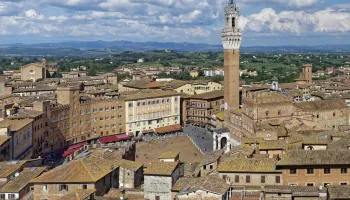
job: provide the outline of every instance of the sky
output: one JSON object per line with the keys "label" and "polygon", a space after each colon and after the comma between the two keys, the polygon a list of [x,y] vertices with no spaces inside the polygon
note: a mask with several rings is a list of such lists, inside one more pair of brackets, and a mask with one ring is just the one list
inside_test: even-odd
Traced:
{"label": "sky", "polygon": [[[0,44],[21,43],[41,43],[71,41],[91,41],[102,40],[106,41],[125,40],[132,41],[183,42],[217,44],[221,44],[221,31],[224,21],[223,11],[228,0],[0,0]],[[338,44],[350,44],[350,0],[235,0],[240,9],[240,19],[239,24],[243,32],[243,46],[311,45]]]}

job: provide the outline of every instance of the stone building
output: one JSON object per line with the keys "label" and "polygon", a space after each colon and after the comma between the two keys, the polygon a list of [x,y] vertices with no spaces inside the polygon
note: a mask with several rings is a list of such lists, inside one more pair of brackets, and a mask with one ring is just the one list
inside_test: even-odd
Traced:
{"label": "stone building", "polygon": [[29,81],[36,82],[37,80],[41,80],[46,79],[46,78],[48,74],[46,66],[46,60],[44,59],[43,58],[42,63],[33,63],[22,66],[20,70],[21,72],[21,80],[24,81]]}
{"label": "stone building", "polygon": [[180,162],[164,162],[156,161],[148,165],[144,173],[144,198],[151,200],[167,200],[172,199],[172,194],[171,190],[173,186],[174,186],[178,179],[184,175],[184,171],[183,166]]}
{"label": "stone building", "polygon": [[222,164],[216,169],[219,173],[220,177],[221,177],[229,182],[233,185],[247,186],[264,185],[283,185],[284,181],[282,175],[280,171],[276,169],[276,160],[269,158],[238,158]]}
{"label": "stone building", "polygon": [[221,200],[225,200],[229,199],[232,195],[232,191],[230,185],[224,180],[215,175],[207,176],[197,178],[188,178],[184,177],[179,179],[172,189],[176,200],[195,200],[200,199]]}
{"label": "stone building", "polygon": [[300,75],[299,79],[297,79],[296,83],[303,85],[307,84],[311,84],[312,82],[313,73],[312,72],[312,64],[305,64],[301,67],[303,67],[302,72]]}
{"label": "stone building", "polygon": [[33,120],[31,119],[25,119],[13,120],[7,119],[5,120],[0,122],[0,135],[5,136],[9,136],[10,138],[10,159],[18,159],[31,158],[32,154],[32,136],[33,138],[32,124]]}
{"label": "stone building", "polygon": [[48,199],[52,200],[56,200],[77,190],[96,190],[96,196],[102,196],[108,192],[112,188],[117,188],[121,187],[132,188],[140,186],[142,178],[143,165],[132,161],[123,160],[121,157],[120,152],[112,150],[108,151],[102,150],[96,150],[89,155],[69,162],[58,167],[40,176],[32,181],[34,189],[34,200]]}
{"label": "stone building", "polygon": [[66,141],[73,143],[94,139],[105,136],[125,133],[124,118],[125,115],[124,102],[116,98],[97,98],[93,99],[84,97],[83,98],[78,87],[59,87],[57,91],[57,103],[61,105],[69,106],[68,123],[68,131],[64,131]]}
{"label": "stone building", "polygon": [[337,151],[325,150],[306,151],[304,150],[297,150],[295,151],[290,151],[282,155],[282,159],[277,163],[277,169],[282,172],[282,174],[284,185],[311,186],[343,185],[348,185],[350,180],[348,171],[350,158],[347,150],[341,150]]}
{"label": "stone building", "polygon": [[123,96],[122,98],[125,103],[125,128],[127,132],[136,136],[140,135],[142,133],[154,132],[158,128],[164,128],[168,127],[171,128],[171,126],[180,124],[180,97],[178,93],[170,91],[154,90],[156,91],[150,90],[152,91],[145,91]]}
{"label": "stone building", "polygon": [[30,192],[30,185],[31,187],[30,181],[41,175],[46,169],[46,167],[34,167],[30,168],[25,168],[18,173],[18,171],[14,178],[1,187],[0,192],[0,199],[22,199],[24,198],[26,194]]}
{"label": "stone building", "polygon": [[225,9],[225,26],[222,32],[222,41],[224,49],[224,97],[226,109],[227,111],[225,119],[226,122],[229,122],[229,113],[238,109],[240,104],[239,101],[239,79],[240,47],[242,39],[242,35],[241,31],[238,26],[239,14],[239,10],[235,3],[231,0],[229,0],[226,8]]}
{"label": "stone building", "polygon": [[213,129],[217,128],[215,125],[211,124],[211,120],[214,114],[224,111],[224,100],[223,98],[224,94],[223,90],[219,90],[215,91],[192,96],[186,96],[183,98],[182,107],[183,112],[182,117],[182,122],[183,126],[189,125],[189,124],[208,128]]}

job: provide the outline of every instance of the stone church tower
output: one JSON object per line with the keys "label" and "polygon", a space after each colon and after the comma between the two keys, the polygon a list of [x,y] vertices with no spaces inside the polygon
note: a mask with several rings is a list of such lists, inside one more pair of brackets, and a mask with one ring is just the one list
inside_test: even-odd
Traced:
{"label": "stone church tower", "polygon": [[225,114],[225,122],[227,123],[229,120],[230,111],[233,111],[239,109],[240,100],[239,89],[240,76],[239,75],[240,53],[240,47],[242,38],[242,34],[239,28],[238,29],[239,10],[234,1],[232,0],[228,0],[227,8],[226,6],[225,11],[225,26],[222,32],[222,40],[224,51],[224,96],[226,113]]}

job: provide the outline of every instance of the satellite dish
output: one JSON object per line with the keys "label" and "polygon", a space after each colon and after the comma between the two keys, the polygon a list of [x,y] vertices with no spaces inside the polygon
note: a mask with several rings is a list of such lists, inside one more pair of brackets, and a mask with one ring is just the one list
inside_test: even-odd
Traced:
{"label": "satellite dish", "polygon": [[228,104],[226,102],[224,105],[225,110],[228,110]]}

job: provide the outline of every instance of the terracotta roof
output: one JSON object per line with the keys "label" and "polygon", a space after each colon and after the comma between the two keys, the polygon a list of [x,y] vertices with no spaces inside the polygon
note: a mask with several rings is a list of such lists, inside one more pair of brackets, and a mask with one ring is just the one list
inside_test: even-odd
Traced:
{"label": "terracotta roof", "polygon": [[128,101],[139,100],[148,99],[152,99],[165,97],[180,96],[178,93],[172,91],[156,90],[148,90],[144,91],[139,91],[139,92],[127,95],[123,95],[122,98],[123,100]]}
{"label": "terracotta roof", "polygon": [[40,111],[35,110],[21,109],[14,115],[9,117],[10,119],[27,118],[34,118],[39,116],[45,113]]}
{"label": "terracotta roof", "polygon": [[5,178],[9,176],[19,170],[26,162],[27,161],[20,161],[16,162],[16,161],[11,162],[3,161],[4,162],[0,162],[0,178]]}
{"label": "terracotta roof", "polygon": [[1,135],[0,138],[0,146],[6,142],[10,139],[10,137]]}
{"label": "terracotta roof", "polygon": [[[95,182],[99,180],[108,174],[116,168],[121,167],[127,168],[135,171],[136,170],[142,167],[142,164],[136,162],[124,160],[121,157],[121,153],[118,151],[112,151],[99,149],[94,151],[86,157],[76,160],[67,163],[57,167],[50,171],[33,180],[33,182],[53,183],[57,182],[68,183],[90,183]],[[79,171],[79,173],[75,172]]]}
{"label": "terracotta roof", "polygon": [[11,180],[0,189],[0,192],[3,193],[16,193],[20,192],[23,188],[27,186],[31,180],[37,177],[44,172],[45,169],[46,171],[46,167],[35,167],[31,168],[25,168],[18,174],[20,175]]}
{"label": "terracotta roof", "polygon": [[328,187],[327,185],[328,191],[328,193],[331,200],[338,200],[345,199],[349,199],[350,195],[350,186],[348,185],[329,185]]}
{"label": "terracotta roof", "polygon": [[96,190],[94,189],[78,189],[80,190],[76,190],[72,192],[57,199],[58,200],[80,200],[88,198],[88,197],[96,192]]}
{"label": "terracotta roof", "polygon": [[265,186],[263,190],[264,190],[265,193],[277,193],[288,194],[292,194],[293,197],[319,197],[320,193],[327,193],[327,190],[324,186],[320,191],[319,187],[300,186],[280,186],[274,185],[276,186]]}
{"label": "terracotta roof", "polygon": [[292,104],[295,106],[305,111],[312,111],[317,110],[315,111],[322,110],[327,110],[338,109],[347,108],[347,105],[345,101],[341,99],[332,99],[328,100],[324,100],[309,102],[304,102]]}
{"label": "terracotta roof", "polygon": [[253,158],[236,158],[238,159],[233,159],[233,160],[223,164],[218,167],[217,171],[222,172],[242,172],[240,173],[249,172],[258,172],[262,173],[271,172],[277,172],[276,169],[276,162],[274,159],[266,158],[257,159]]}
{"label": "terracotta roof", "polygon": [[169,152],[165,152],[158,158],[161,159],[175,159],[178,155],[179,157],[179,154],[181,153],[177,152],[167,151]]}
{"label": "terracotta roof", "polygon": [[350,165],[350,155],[348,151],[333,151],[327,150],[317,151],[313,151],[297,150],[295,151],[289,151],[282,155],[282,159],[276,164],[279,166],[295,166],[316,165]]}
{"label": "terracotta roof", "polygon": [[222,90],[217,90],[213,91],[205,93],[194,95],[190,97],[187,98],[191,99],[201,99],[205,100],[217,98],[223,98],[224,96],[224,91]]}
{"label": "terracotta roof", "polygon": [[201,190],[221,195],[223,195],[227,192],[230,187],[230,185],[226,183],[227,182],[223,179],[215,175],[210,175],[212,176],[207,176],[196,178],[189,178],[183,177],[178,180],[175,184],[172,189],[172,191],[177,191],[181,192],[178,194],[185,194],[197,191],[197,190]]}
{"label": "terracotta roof", "polygon": [[17,131],[21,129],[26,126],[32,122],[34,121],[31,119],[25,119],[15,120],[5,119],[5,120],[0,122],[0,127],[5,128],[9,126],[10,126],[10,130],[13,131]]}
{"label": "terracotta roof", "polygon": [[215,114],[216,118],[220,120],[220,121],[224,121],[224,112],[220,112]]}
{"label": "terracotta roof", "polygon": [[151,164],[147,166],[146,170],[144,172],[145,175],[164,175],[169,176],[172,174],[179,164],[178,162],[159,162],[155,161],[157,162],[152,162]]}
{"label": "terracotta roof", "polygon": [[284,149],[286,144],[285,140],[267,140],[260,142],[259,146],[259,150],[280,150]]}

